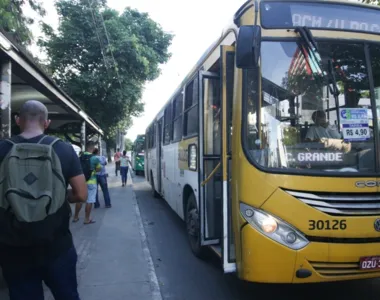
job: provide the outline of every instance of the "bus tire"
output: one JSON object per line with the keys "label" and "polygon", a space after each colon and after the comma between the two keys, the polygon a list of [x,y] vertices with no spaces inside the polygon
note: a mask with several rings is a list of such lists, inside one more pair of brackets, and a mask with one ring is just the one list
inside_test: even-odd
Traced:
{"label": "bus tire", "polygon": [[151,173],[151,192],[153,197],[155,198],[159,198],[160,195],[159,194],[155,189],[154,178],[153,180],[153,176]]}
{"label": "bus tire", "polygon": [[188,198],[187,202],[186,213],[186,226],[188,238],[190,245],[192,251],[195,256],[201,259],[207,259],[207,254],[206,247],[201,246],[201,239],[199,210],[198,209],[194,193],[191,193]]}

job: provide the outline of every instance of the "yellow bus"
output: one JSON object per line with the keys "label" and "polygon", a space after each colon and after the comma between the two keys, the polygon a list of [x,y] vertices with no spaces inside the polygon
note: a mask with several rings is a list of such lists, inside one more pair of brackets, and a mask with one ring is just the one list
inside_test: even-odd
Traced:
{"label": "yellow bus", "polygon": [[146,155],[145,174],[155,196],[162,196],[176,213],[186,222],[190,247],[196,256],[204,258],[207,248],[213,249],[221,258],[225,272],[236,272],[240,279],[256,282],[283,283],[308,283],[380,277],[380,131],[380,10],[376,7],[345,1],[266,1],[247,1],[236,13],[231,23],[190,72],[146,130]]}

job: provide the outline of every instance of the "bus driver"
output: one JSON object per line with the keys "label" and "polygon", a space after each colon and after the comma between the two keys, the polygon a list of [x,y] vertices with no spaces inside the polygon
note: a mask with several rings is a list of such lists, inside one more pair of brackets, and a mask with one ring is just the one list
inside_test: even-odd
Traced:
{"label": "bus driver", "polygon": [[342,139],[342,137],[340,133],[335,129],[331,127],[326,119],[326,116],[325,112],[321,110],[318,110],[312,113],[312,119],[315,125],[309,128],[307,133],[305,139],[309,141],[315,141],[319,140],[323,138],[338,139]]}
{"label": "bus driver", "polygon": [[316,141],[324,143],[326,148],[331,148],[337,150],[342,150],[347,154],[351,149],[351,144],[344,142],[343,138],[341,133],[340,133],[335,129],[330,126],[326,118],[325,112],[321,110],[316,110],[312,115],[312,119],[315,124],[314,126],[310,127],[306,135],[305,140],[308,141]]}

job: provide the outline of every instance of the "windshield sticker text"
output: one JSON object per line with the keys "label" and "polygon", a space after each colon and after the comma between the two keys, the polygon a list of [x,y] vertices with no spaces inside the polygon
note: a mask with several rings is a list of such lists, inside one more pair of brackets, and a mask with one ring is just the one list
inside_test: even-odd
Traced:
{"label": "windshield sticker text", "polygon": [[370,137],[370,133],[368,117],[368,109],[364,108],[345,108],[340,110],[340,119],[342,127],[343,137],[345,141],[367,141]]}

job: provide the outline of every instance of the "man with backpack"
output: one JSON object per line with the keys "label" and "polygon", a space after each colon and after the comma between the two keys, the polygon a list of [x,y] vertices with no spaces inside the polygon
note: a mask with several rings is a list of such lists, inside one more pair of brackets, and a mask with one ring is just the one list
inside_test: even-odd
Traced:
{"label": "man with backpack", "polygon": [[[93,152],[96,146],[95,142],[89,141],[86,146],[86,151],[80,156],[80,160],[83,172],[87,183],[88,193],[87,201],[85,209],[85,216],[84,225],[96,223],[90,218],[92,207],[96,202],[97,186],[97,180],[96,173],[101,170],[101,165],[98,156],[94,155]],[[82,203],[77,203],[75,208],[75,212],[73,222],[79,222],[79,213],[82,207]]]}
{"label": "man with backpack", "polygon": [[[69,203],[85,202],[87,195],[87,189],[84,177],[78,157],[71,145],[64,142],[57,138],[46,136],[44,132],[50,124],[46,107],[40,102],[32,100],[26,102],[21,108],[16,121],[21,130],[21,134],[8,140],[0,141],[0,265],[3,271],[3,275],[8,287],[11,300],[22,300],[27,299],[40,300],[44,299],[43,280],[50,289],[56,300],[80,300],[77,288],[76,268],[77,256],[69,226],[71,211]],[[67,191],[68,183],[72,189]]]}

